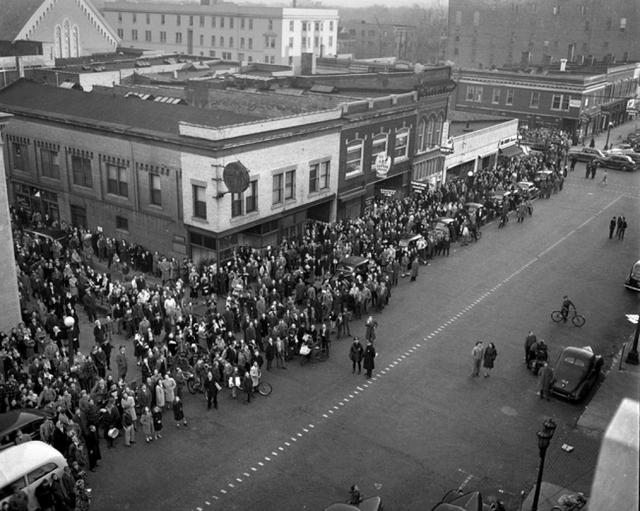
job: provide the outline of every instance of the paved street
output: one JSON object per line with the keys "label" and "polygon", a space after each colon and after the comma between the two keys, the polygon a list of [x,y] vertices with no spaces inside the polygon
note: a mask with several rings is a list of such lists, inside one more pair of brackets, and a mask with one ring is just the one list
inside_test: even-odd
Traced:
{"label": "paved street", "polygon": [[[532,488],[538,462],[536,433],[545,417],[552,416],[559,423],[548,457],[545,480],[588,494],[599,442],[574,428],[584,407],[554,400],[548,403],[536,397],[536,380],[523,366],[523,342],[529,328],[548,342],[553,362],[563,347],[589,345],[607,358],[606,368],[631,328],[623,314],[637,311],[638,299],[621,285],[640,250],[640,175],[610,171],[608,187],[586,179],[580,163],[560,195],[535,203],[534,215],[519,225],[514,219],[499,231],[495,223],[485,226],[480,243],[456,248],[449,258],[440,258],[422,270],[416,283],[403,279],[379,321],[375,378],[368,383],[362,375],[352,375],[347,354],[350,340],[334,341],[329,362],[263,373],[274,389],[270,397],[258,397],[248,405],[221,394],[219,410],[207,411],[202,396],[187,396],[185,410],[191,426],[178,430],[167,412],[163,438],[149,446],[140,441],[132,448],[103,449],[103,464],[90,480],[94,496],[92,509],[177,510],[281,510],[320,509],[331,502],[346,499],[349,485],[358,483],[364,495],[382,495],[386,508],[406,511],[430,509],[447,490],[460,486],[503,492],[500,497],[517,506],[519,491]],[[471,348],[477,339],[495,342],[498,352],[494,374],[489,378],[471,378]],[[552,323],[548,314],[559,307],[563,294],[568,294],[588,321],[582,329]],[[608,222],[612,215],[625,215],[629,225],[624,241],[608,240]],[[558,448],[565,442],[576,447],[570,455]],[[357,333],[364,334],[363,325],[357,323]]]}

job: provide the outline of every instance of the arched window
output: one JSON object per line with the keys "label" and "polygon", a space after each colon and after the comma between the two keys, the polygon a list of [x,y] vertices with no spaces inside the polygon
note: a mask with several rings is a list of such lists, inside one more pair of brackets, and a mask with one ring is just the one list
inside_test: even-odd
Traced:
{"label": "arched window", "polygon": [[71,38],[70,29],[70,24],[68,19],[65,19],[63,23],[63,32],[62,57],[67,59],[70,55]]}
{"label": "arched window", "polygon": [[436,119],[433,135],[433,139],[432,146],[440,146],[441,144],[443,122],[443,118],[442,114],[438,114],[437,121]]}
{"label": "arched window", "polygon": [[72,29],[71,44],[71,51],[70,56],[75,57],[80,56],[79,45],[79,30],[77,25],[74,25]]}
{"label": "arched window", "polygon": [[435,118],[434,116],[430,116],[428,120],[427,126],[427,130],[425,139],[425,143],[427,147],[432,147],[433,145],[433,135],[435,123]]}
{"label": "arched window", "polygon": [[57,58],[61,58],[62,56],[62,36],[61,29],[60,25],[56,25],[55,28],[54,36],[55,56]]}
{"label": "arched window", "polygon": [[418,151],[424,151],[426,147],[426,136],[427,122],[426,118],[422,118],[419,124],[417,132],[417,145]]}

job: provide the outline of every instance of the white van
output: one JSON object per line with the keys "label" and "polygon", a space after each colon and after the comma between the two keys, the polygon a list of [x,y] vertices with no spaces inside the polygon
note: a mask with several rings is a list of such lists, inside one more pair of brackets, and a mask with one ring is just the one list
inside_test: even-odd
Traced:
{"label": "white van", "polygon": [[12,494],[19,490],[24,491],[28,497],[30,511],[38,509],[39,505],[35,496],[35,490],[44,479],[56,474],[61,477],[64,469],[67,465],[65,458],[60,452],[51,446],[41,441],[31,441],[0,451],[0,505],[9,501]]}

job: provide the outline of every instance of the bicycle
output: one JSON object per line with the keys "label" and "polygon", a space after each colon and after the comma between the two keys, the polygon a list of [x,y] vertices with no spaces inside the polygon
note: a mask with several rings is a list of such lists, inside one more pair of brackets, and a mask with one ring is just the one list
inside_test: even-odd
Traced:
{"label": "bicycle", "polygon": [[272,391],[272,387],[269,383],[262,380],[261,379],[257,387],[257,391],[260,395],[265,396],[266,396],[270,395]]}
{"label": "bicycle", "polygon": [[[577,327],[581,327],[586,323],[586,319],[574,309],[570,319],[573,325]],[[566,316],[561,310],[556,310],[551,313],[551,318],[553,322],[558,323],[562,321],[566,321],[568,318],[569,312]]]}

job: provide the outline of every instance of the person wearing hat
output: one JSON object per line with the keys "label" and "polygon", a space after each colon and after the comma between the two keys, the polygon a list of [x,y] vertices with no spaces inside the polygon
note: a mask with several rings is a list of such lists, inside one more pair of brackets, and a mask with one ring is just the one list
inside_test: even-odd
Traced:
{"label": "person wearing hat", "polygon": [[362,364],[362,360],[364,353],[364,349],[360,342],[359,338],[355,337],[353,343],[350,348],[349,356],[352,362],[352,374],[355,374],[356,365],[358,369],[358,374],[361,374]]}
{"label": "person wearing hat", "polygon": [[372,371],[375,367],[374,360],[376,356],[376,351],[373,345],[371,340],[368,340],[366,348],[365,348],[363,357],[364,363],[363,365],[366,372],[366,377],[371,379],[372,375]]}
{"label": "person wearing hat", "polygon": [[362,497],[360,493],[359,488],[357,485],[352,485],[350,489],[350,493],[349,504],[355,506],[359,505],[362,501]]}

